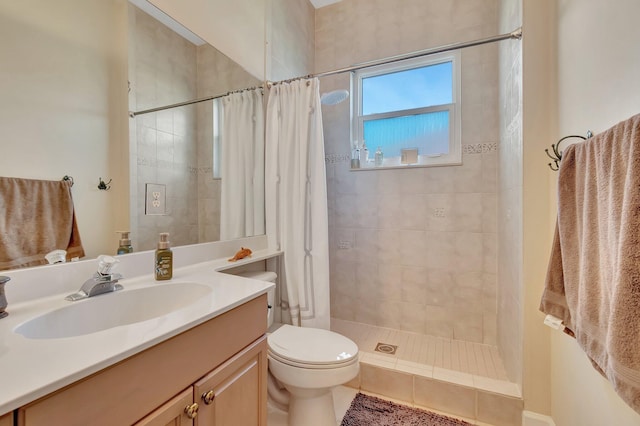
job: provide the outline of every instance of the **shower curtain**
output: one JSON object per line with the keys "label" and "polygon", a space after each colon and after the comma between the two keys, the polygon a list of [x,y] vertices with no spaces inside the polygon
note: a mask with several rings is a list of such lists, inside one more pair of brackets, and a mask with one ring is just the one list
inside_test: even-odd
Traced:
{"label": "shower curtain", "polygon": [[329,278],[328,223],[323,134],[319,90],[319,82],[316,78],[275,85],[270,92],[267,106],[265,178],[267,235],[270,246],[284,251],[284,266],[281,270],[280,278],[283,314],[288,313],[294,325],[329,329],[330,324],[329,309]]}
{"label": "shower curtain", "polygon": [[264,197],[264,116],[262,89],[254,89],[231,94],[219,99],[222,106],[222,125],[220,131],[221,148],[220,146],[221,198],[220,239],[226,240],[256,235],[265,234]]}

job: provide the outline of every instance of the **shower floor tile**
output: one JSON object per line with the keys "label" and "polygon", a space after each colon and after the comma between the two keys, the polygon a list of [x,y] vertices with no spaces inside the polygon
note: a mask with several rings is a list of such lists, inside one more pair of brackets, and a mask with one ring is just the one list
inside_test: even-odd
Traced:
{"label": "shower floor tile", "polygon": [[[331,329],[352,339],[358,346],[361,354],[360,361],[366,363],[398,371],[426,377],[516,397],[521,397],[521,392],[518,385],[509,381],[502,361],[496,347],[484,344],[455,340],[392,329],[332,318]],[[374,351],[379,343],[397,346],[396,352],[392,355]]]}

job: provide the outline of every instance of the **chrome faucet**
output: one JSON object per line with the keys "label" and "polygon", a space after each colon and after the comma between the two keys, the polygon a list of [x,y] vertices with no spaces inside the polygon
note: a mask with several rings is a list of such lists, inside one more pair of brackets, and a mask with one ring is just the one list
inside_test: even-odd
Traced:
{"label": "chrome faucet", "polygon": [[0,277],[0,319],[6,317],[8,314],[5,310],[8,304],[7,301],[5,294],[4,287],[5,283],[9,281],[11,277],[1,276]]}
{"label": "chrome faucet", "polygon": [[122,274],[112,272],[112,270],[119,261],[111,256],[100,255],[98,259],[99,261],[98,271],[90,278],[86,280],[78,292],[66,296],[64,300],[75,301],[84,299],[106,293],[114,292],[123,289],[122,285],[118,284],[118,280],[123,278]]}

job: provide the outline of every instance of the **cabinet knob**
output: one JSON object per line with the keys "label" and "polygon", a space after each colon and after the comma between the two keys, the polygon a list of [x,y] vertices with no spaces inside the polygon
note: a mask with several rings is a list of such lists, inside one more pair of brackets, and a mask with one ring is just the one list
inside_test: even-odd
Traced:
{"label": "cabinet knob", "polygon": [[202,396],[203,401],[208,405],[212,403],[215,397],[215,394],[213,390],[210,390],[210,391],[203,393]]}
{"label": "cabinet knob", "polygon": [[192,403],[194,404],[188,405],[186,406],[184,410],[185,413],[189,419],[193,419],[197,416],[198,410],[199,407],[197,403]]}

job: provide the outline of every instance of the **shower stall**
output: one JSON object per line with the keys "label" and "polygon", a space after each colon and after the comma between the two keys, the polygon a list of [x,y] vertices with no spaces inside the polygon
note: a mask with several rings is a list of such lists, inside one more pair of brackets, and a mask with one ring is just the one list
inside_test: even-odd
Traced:
{"label": "shower stall", "polygon": [[[323,114],[329,219],[332,329],[356,340],[365,360],[390,371],[422,375],[467,386],[495,390],[514,398],[521,397],[522,372],[521,205],[521,50],[519,42],[507,41],[460,49],[461,129],[462,164],[449,166],[351,170],[351,98],[340,103],[323,104]],[[507,2],[489,1],[476,3],[457,1],[442,4],[413,2],[400,10],[381,6],[364,15],[356,8],[334,6],[316,11],[316,70],[337,69],[346,62],[357,63],[432,46],[486,38],[512,29],[520,24],[518,9],[510,10]],[[321,93],[351,90],[353,84],[348,72],[321,77]],[[403,400],[402,390],[392,396]]]}

